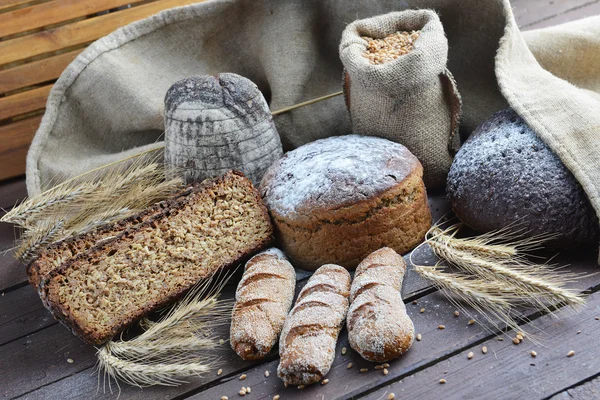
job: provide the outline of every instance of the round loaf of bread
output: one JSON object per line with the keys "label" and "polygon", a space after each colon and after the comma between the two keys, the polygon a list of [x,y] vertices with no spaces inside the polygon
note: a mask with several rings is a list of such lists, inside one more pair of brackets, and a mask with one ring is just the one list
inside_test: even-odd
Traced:
{"label": "round loaf of bread", "polygon": [[459,218],[472,228],[480,232],[486,232],[511,226],[528,236],[547,234],[556,235],[550,244],[556,247],[570,247],[594,245],[598,243],[598,219],[583,189],[572,174],[552,151],[513,110],[507,109],[499,112],[478,127],[463,145],[455,157],[447,179],[447,195],[454,211]]}
{"label": "round loaf of bread", "polygon": [[296,267],[313,270],[324,264],[333,263],[353,270],[363,258],[381,247],[389,247],[401,254],[410,250],[422,241],[431,224],[431,215],[428,207],[425,187],[422,180],[423,170],[419,160],[402,145],[385,139],[355,135],[348,135],[318,140],[289,152],[270,167],[261,181],[260,191],[273,219],[280,245]]}

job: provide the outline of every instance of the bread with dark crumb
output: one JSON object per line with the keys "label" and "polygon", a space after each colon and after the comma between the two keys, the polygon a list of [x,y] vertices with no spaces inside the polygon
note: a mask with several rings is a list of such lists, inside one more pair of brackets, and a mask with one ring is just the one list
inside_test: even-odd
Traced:
{"label": "bread with dark crumb", "polygon": [[116,236],[106,240],[62,264],[42,278],[39,288],[41,299],[55,317],[88,343],[96,345],[103,344],[125,328],[145,315],[170,303],[184,294],[200,280],[214,274],[217,270],[231,266],[268,245],[272,240],[272,226],[266,209],[258,193],[247,178],[237,172],[229,172],[222,177],[205,181],[196,186],[185,195],[169,201],[161,212]]}
{"label": "bread with dark crumb", "polygon": [[377,249],[387,246],[402,254],[408,252],[422,241],[431,224],[431,216],[427,201],[426,190],[422,179],[423,169],[419,160],[402,145],[385,139],[356,135],[347,135],[318,140],[289,152],[269,168],[261,181],[260,190],[272,216],[280,246],[296,267],[311,270],[328,263],[340,265],[348,269],[354,269],[362,259]]}
{"label": "bread with dark crumb", "polygon": [[447,185],[447,195],[454,211],[461,220],[476,231],[486,232],[511,226],[523,236],[555,235],[555,239],[546,244],[562,248],[585,247],[597,245],[599,239],[598,218],[582,187],[553,151],[545,144],[515,111],[507,109],[497,113],[478,127],[463,145],[455,157],[448,176]]}

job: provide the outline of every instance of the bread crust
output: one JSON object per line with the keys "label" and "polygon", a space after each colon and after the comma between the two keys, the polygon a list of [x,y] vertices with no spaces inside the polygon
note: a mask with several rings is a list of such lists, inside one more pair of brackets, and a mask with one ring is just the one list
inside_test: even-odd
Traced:
{"label": "bread crust", "polygon": [[400,292],[406,267],[403,258],[390,248],[383,248],[367,256],[357,268],[351,290],[351,303],[347,317],[347,327],[350,346],[368,361],[377,362],[389,361],[398,357],[407,351],[411,346],[414,340],[414,326],[407,314]]}
{"label": "bread crust", "polygon": [[[221,177],[204,181],[196,185],[184,195],[173,198],[164,202],[164,208],[161,212],[134,226],[130,227],[123,232],[112,238],[107,239],[61,264],[41,279],[38,291],[44,304],[54,317],[70,329],[76,335],[88,344],[100,345],[108,341],[115,335],[144,316],[171,303],[180,298],[193,287],[194,283],[180,287],[164,298],[152,300],[126,315],[122,315],[121,321],[116,321],[107,332],[99,332],[92,327],[82,326],[65,305],[60,303],[56,293],[52,292],[52,287],[64,272],[82,260],[111,251],[111,245],[119,241],[131,239],[134,233],[158,223],[169,216],[173,210],[180,209],[194,200],[192,194],[204,195],[209,191],[215,189],[238,176],[244,177],[243,173],[236,171],[230,171]],[[240,253],[232,262],[217,266],[203,276],[197,276],[198,280],[206,277],[220,269],[227,269],[238,264],[254,253],[264,248],[273,241],[272,230],[269,235],[245,251]],[[252,193],[265,221],[269,221],[268,212],[262,201],[258,192],[252,187],[250,182],[245,179],[252,188]]]}
{"label": "bread crust", "polygon": [[347,270],[340,266],[329,264],[321,267],[313,274],[298,296],[296,303],[286,319],[281,335],[279,347],[280,361],[278,368],[278,375],[285,383],[293,385],[305,385],[317,382],[327,374],[334,360],[336,343],[348,310],[348,299],[351,279]]}
{"label": "bread crust", "polygon": [[252,257],[246,264],[244,273],[238,285],[236,292],[236,302],[233,307],[230,334],[230,341],[232,349],[244,360],[258,360],[266,357],[277,342],[293,300],[296,280],[295,270],[281,251],[274,247]]}
{"label": "bread crust", "polygon": [[422,167],[417,163],[407,177],[375,197],[369,198],[347,206],[320,208],[314,208],[309,216],[304,215],[298,218],[281,215],[274,209],[270,209],[280,245],[297,267],[312,270],[326,263],[334,263],[353,270],[363,258],[383,246],[390,247],[400,254],[404,254],[423,241],[426,233],[431,225],[432,219],[427,200],[426,190],[422,180]]}

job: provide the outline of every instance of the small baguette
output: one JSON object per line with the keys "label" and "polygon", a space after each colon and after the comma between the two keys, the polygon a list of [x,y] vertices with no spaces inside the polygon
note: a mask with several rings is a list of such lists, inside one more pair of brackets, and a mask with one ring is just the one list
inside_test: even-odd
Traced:
{"label": "small baguette", "polygon": [[383,248],[372,253],[363,260],[357,268],[351,290],[351,304],[348,312],[347,323],[348,335],[350,346],[364,358],[369,361],[378,362],[388,361],[398,357],[410,348],[414,339],[414,326],[407,314],[400,292],[406,267],[403,258],[390,248]]}
{"label": "small baguette", "polygon": [[278,368],[278,375],[285,383],[293,385],[306,385],[320,381],[329,371],[334,360],[336,343],[348,309],[348,301],[351,279],[350,275],[346,269],[337,265],[329,264],[321,267],[314,273],[300,293],[294,307],[286,319],[282,332],[279,345],[280,361]]}
{"label": "small baguette", "polygon": [[264,358],[276,344],[286,318],[293,301],[296,278],[295,270],[281,251],[274,247],[256,255],[247,262],[244,273],[238,285],[236,293],[236,302],[233,309],[230,333],[230,342],[233,349],[243,360],[256,360]]}

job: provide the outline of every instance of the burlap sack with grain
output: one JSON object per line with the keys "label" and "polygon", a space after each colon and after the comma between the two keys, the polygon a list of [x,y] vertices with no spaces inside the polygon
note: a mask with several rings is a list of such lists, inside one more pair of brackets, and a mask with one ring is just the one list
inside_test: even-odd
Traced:
{"label": "burlap sack with grain", "polygon": [[[345,68],[343,87],[353,131],[360,134],[382,137],[402,144],[418,157],[424,168],[424,179],[426,187],[430,189],[444,187],[453,156],[459,145],[457,132],[460,115],[461,100],[452,75],[446,66],[448,50],[448,45],[443,27],[436,13],[430,10],[407,10],[356,21],[348,25],[342,34],[340,49],[340,58]],[[362,37],[383,38],[398,31],[417,31],[421,31],[412,51],[394,60],[375,66],[364,56],[368,42]]]}
{"label": "burlap sack with grain", "polygon": [[[342,31],[353,21],[396,11],[425,8],[436,10],[449,40],[448,67],[454,75],[462,97],[461,132],[469,132],[496,111],[509,106],[515,109],[560,158],[582,185],[596,211],[600,214],[600,17],[589,18],[557,27],[521,34],[508,0],[383,0],[373,1],[349,0],[211,0],[165,11],[122,28],[92,44],[70,64],[52,88],[45,113],[27,156],[27,186],[29,194],[34,195],[54,184],[87,170],[161,144],[164,127],[164,96],[171,83],[193,75],[233,72],[251,79],[263,91],[272,111],[340,90],[340,78],[343,69],[338,52]],[[350,122],[342,97],[337,97],[276,116],[274,120],[285,151],[322,137],[351,133]]]}

